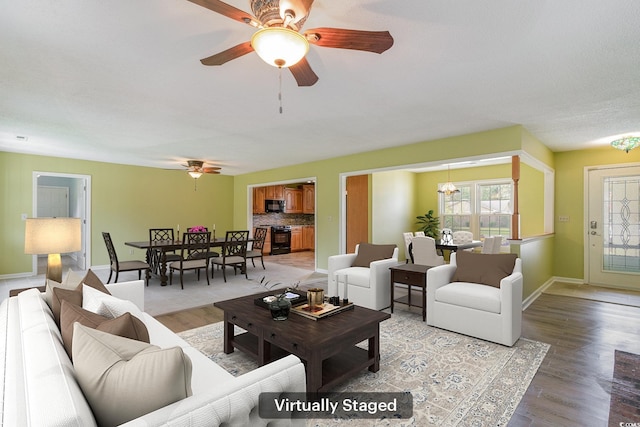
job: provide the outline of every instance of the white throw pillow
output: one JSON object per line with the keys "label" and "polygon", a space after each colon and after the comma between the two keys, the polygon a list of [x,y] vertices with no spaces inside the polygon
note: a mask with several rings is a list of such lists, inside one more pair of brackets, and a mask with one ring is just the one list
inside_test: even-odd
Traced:
{"label": "white throw pillow", "polygon": [[87,285],[83,285],[82,290],[83,293],[82,308],[110,319],[116,318],[127,312],[129,312],[140,320],[144,322],[144,316],[142,312],[133,302],[117,298],[111,295],[106,294]]}

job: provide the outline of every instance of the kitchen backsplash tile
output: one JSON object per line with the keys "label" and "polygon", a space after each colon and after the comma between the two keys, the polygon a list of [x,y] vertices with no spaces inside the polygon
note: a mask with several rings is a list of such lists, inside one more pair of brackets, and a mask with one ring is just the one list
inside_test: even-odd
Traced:
{"label": "kitchen backsplash tile", "polygon": [[315,225],[315,214],[298,214],[276,213],[267,213],[265,214],[253,215],[253,226],[256,227],[261,226],[284,225],[288,225],[292,226],[297,225]]}

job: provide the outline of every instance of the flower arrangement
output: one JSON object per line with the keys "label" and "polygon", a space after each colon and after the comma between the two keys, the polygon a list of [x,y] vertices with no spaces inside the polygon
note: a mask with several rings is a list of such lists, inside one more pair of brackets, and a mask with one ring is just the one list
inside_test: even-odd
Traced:
{"label": "flower arrangement", "polygon": [[[291,286],[287,287],[282,293],[274,295],[275,298],[279,301],[285,299],[287,293],[298,289],[300,282],[296,282]],[[270,290],[281,285],[283,284],[279,282],[271,284],[271,281],[267,280],[265,276],[263,276],[260,281],[260,284],[267,289]]]}
{"label": "flower arrangement", "polygon": [[204,232],[208,231],[205,226],[197,225],[199,226],[195,226],[188,229],[188,232]]}
{"label": "flower arrangement", "polygon": [[[286,297],[289,292],[298,288],[300,282],[296,282],[293,286],[287,288],[281,293],[271,296],[264,297],[263,300],[268,306],[271,312],[271,315],[274,320],[281,321],[287,319],[291,308],[291,301]],[[283,285],[280,282],[272,284],[263,276],[260,282],[261,285],[270,290],[277,286]]]}

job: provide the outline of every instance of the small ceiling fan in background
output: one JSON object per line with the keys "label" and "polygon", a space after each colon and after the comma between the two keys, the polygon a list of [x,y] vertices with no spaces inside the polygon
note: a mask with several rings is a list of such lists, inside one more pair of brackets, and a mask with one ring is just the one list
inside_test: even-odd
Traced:
{"label": "small ceiling fan in background", "polygon": [[221,167],[205,167],[203,161],[197,160],[188,160],[186,165],[181,165],[186,168],[186,170],[190,176],[194,179],[194,189],[197,190],[197,179],[201,177],[204,174],[220,174]]}
{"label": "small ceiling fan in background", "polygon": [[313,0],[249,0],[254,16],[218,0],[188,0],[194,3],[235,20],[258,28],[250,40],[201,60],[202,65],[220,65],[254,51],[267,63],[278,68],[289,68],[299,86],[311,86],[318,81],[318,77],[311,68],[305,56],[309,48],[309,43],[322,47],[349,49],[378,53],[384,52],[393,45],[393,39],[388,31],[368,31],[332,28],[316,28],[300,32],[312,6]]}

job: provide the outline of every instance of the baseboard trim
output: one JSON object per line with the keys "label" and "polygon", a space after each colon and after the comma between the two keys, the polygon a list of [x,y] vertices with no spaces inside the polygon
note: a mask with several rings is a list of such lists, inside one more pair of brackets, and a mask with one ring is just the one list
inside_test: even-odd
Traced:
{"label": "baseboard trim", "polygon": [[557,282],[573,283],[578,284],[583,284],[584,282],[582,279],[553,276],[552,276],[529,296],[523,302],[523,311],[527,309],[544,291],[554,283]]}

